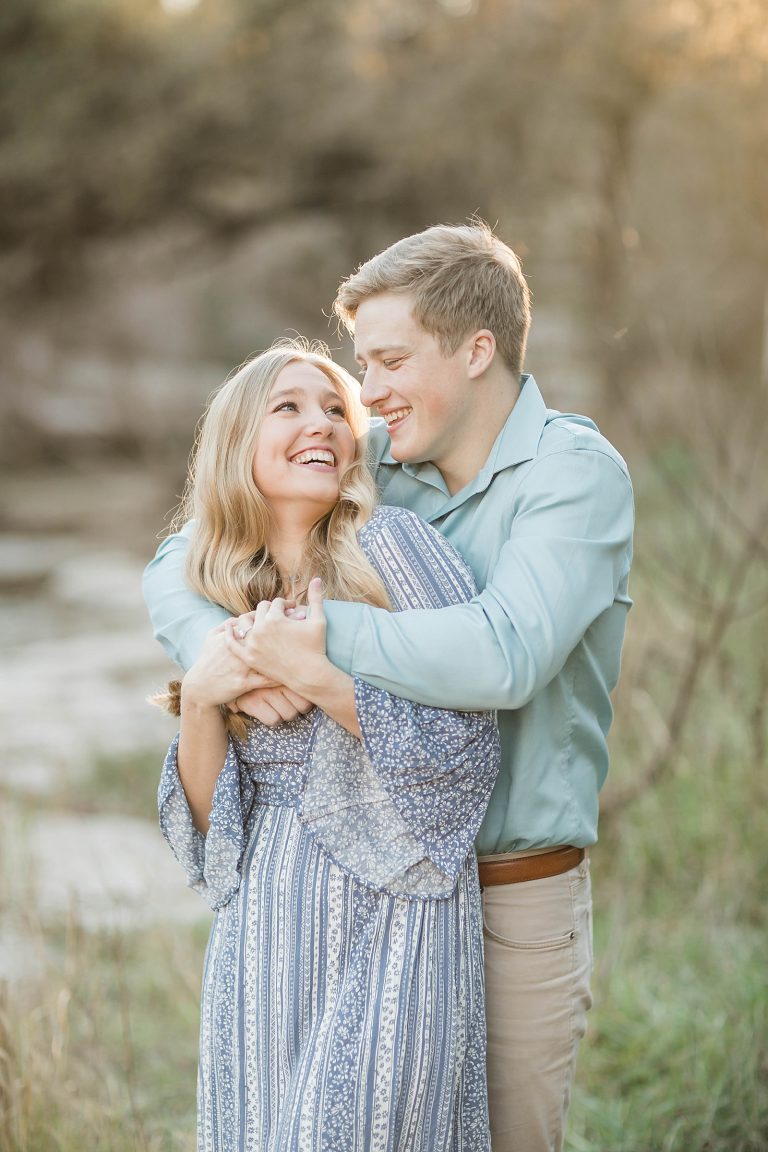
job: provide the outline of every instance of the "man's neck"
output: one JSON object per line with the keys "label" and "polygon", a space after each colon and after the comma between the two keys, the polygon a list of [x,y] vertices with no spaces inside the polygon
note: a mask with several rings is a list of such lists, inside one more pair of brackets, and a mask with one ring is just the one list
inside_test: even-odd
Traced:
{"label": "man's neck", "polygon": [[476,417],[468,429],[462,445],[454,452],[449,451],[443,461],[433,461],[440,471],[451,496],[455,495],[474,479],[484,466],[495,442],[516,404],[520,394],[519,386],[512,393],[507,389],[496,391],[487,403],[478,408]]}

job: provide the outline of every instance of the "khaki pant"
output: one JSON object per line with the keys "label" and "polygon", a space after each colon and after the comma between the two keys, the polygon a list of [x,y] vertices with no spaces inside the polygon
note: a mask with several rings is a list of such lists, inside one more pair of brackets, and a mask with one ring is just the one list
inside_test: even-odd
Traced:
{"label": "khaki pant", "polygon": [[559,876],[509,885],[491,886],[483,890],[489,1101],[493,1152],[561,1152],[578,1046],[586,1030],[586,1014],[591,1005],[590,980],[592,961],[591,891],[588,858],[574,869]]}

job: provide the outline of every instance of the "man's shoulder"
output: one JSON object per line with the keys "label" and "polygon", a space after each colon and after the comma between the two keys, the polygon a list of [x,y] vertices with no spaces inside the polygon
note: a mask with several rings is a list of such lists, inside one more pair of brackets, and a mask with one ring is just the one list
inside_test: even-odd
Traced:
{"label": "man's shoulder", "polygon": [[556,454],[566,452],[597,453],[614,461],[618,468],[628,477],[629,473],[625,460],[613,445],[600,431],[595,423],[588,417],[574,413],[567,413],[549,409],[539,445],[537,460]]}

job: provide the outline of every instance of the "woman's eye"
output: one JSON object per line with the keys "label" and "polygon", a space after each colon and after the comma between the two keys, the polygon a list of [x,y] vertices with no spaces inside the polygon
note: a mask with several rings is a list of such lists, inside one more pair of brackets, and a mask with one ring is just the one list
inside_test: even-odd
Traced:
{"label": "woman's eye", "polygon": [[290,410],[297,411],[298,407],[296,403],[292,401],[285,401],[276,407],[275,412],[286,411]]}
{"label": "woman's eye", "polygon": [[346,419],[346,411],[344,407],[340,405],[335,405],[326,410],[330,414],[332,414],[341,418],[342,419]]}

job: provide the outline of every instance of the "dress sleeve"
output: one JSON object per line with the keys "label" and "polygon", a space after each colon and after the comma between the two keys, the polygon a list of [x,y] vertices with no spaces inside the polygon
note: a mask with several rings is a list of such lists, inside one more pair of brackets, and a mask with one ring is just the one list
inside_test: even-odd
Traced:
{"label": "dress sleeve", "polygon": [[[395,894],[421,898],[445,896],[452,891],[482,822],[499,766],[499,741],[494,712],[457,712],[417,704],[355,679],[355,701],[363,742],[357,740],[327,717],[321,717],[314,732],[299,816],[330,856],[364,883]],[[396,609],[440,607],[469,600],[474,593],[474,580],[465,562],[441,535],[405,509],[381,508],[361,533],[361,545],[385,582]]]}
{"label": "dress sleeve", "polygon": [[158,804],[161,830],[186,874],[188,885],[201,894],[214,909],[220,908],[230,900],[240,884],[240,869],[256,799],[256,787],[243,762],[235,742],[230,738],[225,761],[217,780],[213,796],[208,834],[204,835],[195,828],[186,796],[179,776],[177,757],[179,735],[171,743],[162,771],[158,794]]}

